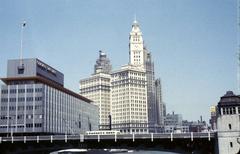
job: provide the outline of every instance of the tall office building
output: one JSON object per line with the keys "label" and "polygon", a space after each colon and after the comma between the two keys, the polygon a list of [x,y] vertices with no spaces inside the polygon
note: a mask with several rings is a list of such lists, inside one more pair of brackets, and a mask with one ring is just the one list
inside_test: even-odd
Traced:
{"label": "tall office building", "polygon": [[[161,112],[165,106],[163,105],[165,104],[160,104],[159,98],[157,102],[156,93],[157,91],[159,96],[162,90],[156,89],[155,84],[155,83],[154,63],[151,56],[151,51],[150,53],[144,45],[144,43],[142,33],[140,29],[139,23],[135,20],[134,20],[130,34],[129,39],[129,60],[130,60],[129,64],[134,66],[137,67],[143,68],[145,69],[147,84],[147,99],[148,117],[148,121],[149,131],[152,132],[156,132],[156,131],[159,127],[159,125],[163,124],[162,117],[159,117]],[[156,87],[159,88],[161,87]]]}
{"label": "tall office building", "polygon": [[41,134],[78,134],[90,130],[98,130],[98,107],[92,104],[92,101],[65,88],[63,83],[64,79],[64,75],[60,72],[38,59],[19,59],[17,60],[8,60],[7,78],[0,79],[6,84],[0,86],[0,133],[12,133],[30,134],[34,133]]}
{"label": "tall office building", "polygon": [[161,78],[155,80],[156,99],[156,107],[157,117],[156,115],[157,119],[157,124],[161,126],[165,125],[164,124],[164,118],[166,115],[166,108],[165,104],[162,99],[161,81],[160,79]]}
{"label": "tall office building", "polygon": [[145,69],[137,67],[131,65],[127,65],[118,70],[112,72],[111,77],[111,100],[112,122],[112,127],[114,130],[118,130],[122,133],[148,133],[148,120],[147,97],[147,83]]}
{"label": "tall office building", "polygon": [[99,51],[99,57],[96,62],[94,69],[94,74],[87,78],[83,79],[80,80],[80,94],[86,97],[91,100],[93,100],[95,105],[99,106],[99,129],[110,129],[111,121],[110,101],[110,92],[111,88],[110,83],[110,79],[111,77],[109,73],[111,72],[111,66],[110,61],[105,53],[101,51]]}
{"label": "tall office building", "polygon": [[[146,52],[146,57],[145,66],[147,82],[147,94],[148,110],[148,114],[149,130],[150,132],[154,132],[157,125],[157,121],[159,117],[158,116],[158,111],[156,99],[155,75],[154,74],[154,64],[152,60],[151,54],[150,52]],[[146,48],[145,50],[147,51]]]}

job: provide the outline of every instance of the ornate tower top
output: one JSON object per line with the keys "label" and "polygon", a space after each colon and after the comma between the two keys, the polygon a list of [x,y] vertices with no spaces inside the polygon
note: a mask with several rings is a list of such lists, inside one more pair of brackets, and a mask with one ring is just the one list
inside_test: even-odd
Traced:
{"label": "ornate tower top", "polygon": [[94,66],[94,74],[99,73],[104,73],[109,74],[111,72],[112,68],[111,63],[110,65],[110,61],[107,57],[106,53],[104,53],[104,52],[100,50],[99,53],[99,57],[96,61],[96,64]]}
{"label": "ornate tower top", "polygon": [[140,67],[144,67],[145,59],[145,55],[144,44],[142,36],[142,32],[141,32],[139,24],[136,19],[133,21],[132,28],[132,29],[130,33],[129,40],[129,64]]}
{"label": "ornate tower top", "polygon": [[142,32],[141,32],[139,24],[137,20],[135,19],[133,22],[132,27],[132,31],[131,29],[130,35],[136,35],[137,32],[137,35],[142,35]]}

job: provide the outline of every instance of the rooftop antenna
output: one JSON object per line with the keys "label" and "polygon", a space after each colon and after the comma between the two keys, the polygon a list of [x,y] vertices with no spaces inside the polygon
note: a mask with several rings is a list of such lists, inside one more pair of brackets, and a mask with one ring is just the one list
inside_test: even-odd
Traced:
{"label": "rooftop antenna", "polygon": [[135,12],[134,17],[134,22],[132,23],[137,24],[137,17]]}
{"label": "rooftop antenna", "polygon": [[21,24],[21,41],[20,54],[20,67],[23,67],[23,30],[26,25],[26,21],[23,21]]}
{"label": "rooftop antenna", "polygon": [[240,34],[239,36],[240,28],[240,1],[238,0],[237,3],[237,25],[238,23],[237,28],[237,44],[238,42],[237,49],[237,64],[238,66],[237,69],[238,67],[237,72],[237,89],[239,94],[240,90]]}

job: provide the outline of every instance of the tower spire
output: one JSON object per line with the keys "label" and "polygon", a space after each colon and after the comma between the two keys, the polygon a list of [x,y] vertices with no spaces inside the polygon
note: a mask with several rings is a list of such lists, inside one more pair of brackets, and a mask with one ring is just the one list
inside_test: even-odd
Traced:
{"label": "tower spire", "polygon": [[134,17],[133,25],[138,25],[136,13],[135,12]]}
{"label": "tower spire", "polygon": [[137,22],[136,12],[134,15],[134,22]]}

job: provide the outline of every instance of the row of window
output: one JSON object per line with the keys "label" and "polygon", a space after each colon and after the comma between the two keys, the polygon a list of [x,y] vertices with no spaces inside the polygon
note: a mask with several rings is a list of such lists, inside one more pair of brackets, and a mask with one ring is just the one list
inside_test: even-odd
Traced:
{"label": "row of window", "polygon": [[[26,93],[24,92],[27,90],[23,89],[10,89],[10,94],[11,94],[17,93],[18,90],[18,93]],[[33,93],[34,89],[32,88],[28,88],[27,91],[27,93]],[[8,94],[8,89],[4,89],[0,92],[2,92],[2,94]],[[44,90],[41,88],[37,88],[36,87],[35,92],[41,92]]]}
{"label": "row of window", "polygon": [[124,80],[116,80],[111,83],[111,85],[124,84],[128,84],[132,83],[143,84],[147,81],[143,79],[142,80],[132,79],[126,79]]}
{"label": "row of window", "polygon": [[[37,127],[42,127],[42,124],[40,123],[35,123],[34,126]],[[26,124],[27,129],[28,128],[32,128],[33,126],[33,124]],[[17,128],[24,128],[24,126],[22,125],[18,125]],[[8,127],[6,126],[0,126],[0,128],[2,128],[6,129]],[[14,124],[13,126],[9,126],[9,128],[16,128],[16,127]]]}
{"label": "row of window", "polygon": [[91,78],[93,79],[86,80],[82,80],[81,83],[83,84],[90,83],[94,83],[102,81],[100,82],[106,82],[110,81],[110,78]]}
{"label": "row of window", "polygon": [[122,88],[120,87],[125,88],[133,87],[136,88],[145,88],[146,86],[146,84],[139,84],[133,83],[135,84],[116,84],[112,86],[112,89],[117,88]]}
{"label": "row of window", "polygon": [[136,36],[133,35],[132,38],[133,41],[140,41],[140,37],[142,36],[138,35],[137,34],[136,32],[135,34]]}
{"label": "row of window", "polygon": [[131,79],[132,75],[134,77],[138,76],[136,77],[144,77],[145,75],[145,73],[126,73],[122,72],[124,73],[120,73],[112,74],[111,76],[116,78],[117,77],[121,77],[119,78],[124,77],[130,77]]}
{"label": "row of window", "polygon": [[[11,119],[9,120],[13,119],[17,119],[15,118],[19,119],[23,119],[25,117],[23,116],[25,115],[21,114],[16,116],[15,115],[9,116],[0,116],[1,121],[2,120],[4,120]],[[34,116],[35,119],[42,119],[43,117],[44,116],[40,114],[39,116],[38,114]],[[26,119],[33,119],[33,116],[32,114],[28,114],[27,116],[26,114]]]}
{"label": "row of window", "polygon": [[[8,110],[8,106],[1,106],[1,111],[7,111]],[[9,106],[9,110],[12,111],[16,110],[16,106]],[[36,105],[35,108],[35,110],[41,109],[43,107],[40,105]],[[33,106],[26,106],[26,110],[33,110]],[[24,110],[24,106],[17,106],[17,109],[20,110]]]}
{"label": "row of window", "polygon": [[[10,99],[6,98],[1,98],[1,102],[8,102],[9,99],[9,102],[16,102],[18,99],[18,102],[24,102],[25,101],[25,97],[20,97],[16,98],[8,98]],[[28,102],[30,102],[34,100],[33,97],[27,97],[26,100]],[[42,97],[35,97],[35,101],[42,101]]]}
{"label": "row of window", "polygon": [[[130,129],[123,129],[125,130],[120,130],[121,133],[129,133],[130,131]],[[147,129],[136,129],[136,132],[147,132]],[[135,129],[132,129],[132,132],[135,132]]]}
{"label": "row of window", "polygon": [[[230,115],[228,114],[232,115],[230,114],[236,114],[236,107],[223,107],[222,110],[222,114],[225,115]],[[238,113],[240,113],[240,107],[238,107]]]}
{"label": "row of window", "polygon": [[[34,126],[37,127],[42,127],[42,123],[35,123]],[[27,129],[28,128],[32,128],[33,126],[33,124],[26,124]]]}
{"label": "row of window", "polygon": [[81,92],[89,92],[87,91],[92,92],[101,90],[110,91],[110,86],[105,86],[101,85],[103,86],[95,86],[84,88],[81,89]]}

